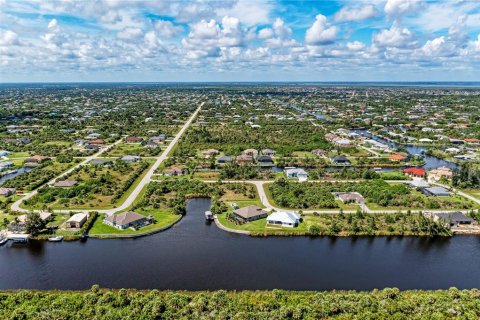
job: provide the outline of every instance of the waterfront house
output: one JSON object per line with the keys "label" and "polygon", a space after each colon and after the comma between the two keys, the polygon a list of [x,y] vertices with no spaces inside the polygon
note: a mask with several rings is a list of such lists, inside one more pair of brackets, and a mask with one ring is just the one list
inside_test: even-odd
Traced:
{"label": "waterfront house", "polygon": [[458,211],[453,211],[455,212],[424,212],[424,215],[431,218],[436,222],[442,220],[450,224],[450,226],[455,226],[457,227],[461,225],[476,225],[477,223],[475,220],[469,217],[465,216],[462,212]]}
{"label": "waterfront house", "polygon": [[218,163],[221,164],[229,163],[234,161],[235,159],[235,158],[231,156],[227,156],[226,155],[219,157],[217,160]]}
{"label": "waterfront house", "polygon": [[75,186],[77,183],[77,181],[71,180],[65,180],[61,181],[58,181],[54,183],[54,187],[67,188],[69,188]]}
{"label": "waterfront house", "polygon": [[424,177],[426,173],[425,169],[416,167],[410,167],[412,168],[407,168],[403,170],[404,174],[405,174],[412,177]]}
{"label": "waterfront house", "polygon": [[429,196],[446,197],[450,196],[450,192],[445,188],[440,186],[433,186],[435,187],[431,187],[422,189],[422,190],[425,194]]}
{"label": "waterfront house", "polygon": [[16,193],[16,189],[12,188],[6,188],[2,187],[1,189],[0,187],[0,196],[7,197],[8,197],[15,194]]}
{"label": "waterfront house", "polygon": [[404,154],[398,153],[393,154],[389,155],[389,160],[391,161],[398,162],[402,162],[407,160],[407,156]]}
{"label": "waterfront house", "polygon": [[232,214],[234,218],[242,222],[248,222],[253,221],[267,217],[267,212],[260,208],[260,207],[253,205],[239,209],[235,210],[234,210]]}
{"label": "waterfront house", "polygon": [[148,218],[144,216],[132,211],[122,213],[118,214],[113,214],[104,218],[103,223],[109,225],[118,229],[123,230],[131,227],[135,228],[139,228],[149,224]]}
{"label": "waterfront house", "polygon": [[365,199],[364,198],[360,193],[356,192],[332,192],[333,196],[334,194],[335,199],[339,200],[346,204],[351,203],[363,204],[365,203]]}
{"label": "waterfront house", "polygon": [[66,221],[66,227],[69,228],[81,228],[86,221],[88,217],[89,216],[85,213],[77,213],[72,216]]}
{"label": "waterfront house", "polygon": [[276,152],[274,150],[266,148],[266,149],[261,150],[261,154],[263,155],[272,157],[275,156]]}
{"label": "waterfront house", "polygon": [[346,157],[342,155],[338,155],[331,158],[331,160],[334,164],[339,165],[347,165],[351,164],[350,160]]}
{"label": "waterfront house", "polygon": [[285,173],[288,179],[289,178],[296,178],[300,181],[302,182],[307,180],[308,176],[308,174],[304,169],[300,168],[285,168]]}
{"label": "waterfront house", "polygon": [[267,224],[278,226],[287,227],[294,228],[292,227],[297,227],[300,222],[300,216],[296,213],[292,212],[278,211],[280,212],[275,212],[271,214],[267,217]]}
{"label": "waterfront house", "polygon": [[243,154],[236,157],[236,160],[238,164],[248,164],[253,163],[253,157],[249,155]]}
{"label": "waterfront house", "polygon": [[264,155],[259,155],[261,156],[257,156],[256,159],[257,163],[259,163],[261,165],[272,165],[274,164],[273,160],[270,156]]}
{"label": "waterfront house", "polygon": [[15,163],[11,162],[7,161],[9,162],[1,162],[0,165],[0,171],[2,171],[3,170],[14,166],[14,164]]}
{"label": "waterfront house", "polygon": [[119,160],[129,163],[138,162],[141,158],[140,156],[130,155],[126,155],[124,156]]}

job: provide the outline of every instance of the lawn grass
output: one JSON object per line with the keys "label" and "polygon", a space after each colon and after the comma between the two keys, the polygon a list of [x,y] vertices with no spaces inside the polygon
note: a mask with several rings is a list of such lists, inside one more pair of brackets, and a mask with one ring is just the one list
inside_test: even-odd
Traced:
{"label": "lawn grass", "polygon": [[467,194],[480,200],[480,189],[461,189],[459,190]]}

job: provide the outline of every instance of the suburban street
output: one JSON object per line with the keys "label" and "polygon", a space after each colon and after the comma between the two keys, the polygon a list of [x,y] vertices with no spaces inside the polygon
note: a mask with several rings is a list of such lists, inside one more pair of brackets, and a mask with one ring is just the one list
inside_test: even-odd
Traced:
{"label": "suburban street", "polygon": [[[118,207],[110,209],[98,210],[94,208],[89,210],[77,210],[73,209],[63,210],[52,210],[56,213],[63,213],[78,212],[87,213],[92,211],[96,211],[107,215],[111,215],[115,213],[126,209],[131,206],[142,190],[151,180],[151,178],[156,170],[168,156],[168,155],[173,149],[181,137],[195,119],[204,103],[201,103],[200,105],[187,121],[162,153],[157,157],[155,162],[141,180],[125,201]],[[61,174],[48,182],[47,184],[51,185],[59,179],[66,176],[77,168],[82,166],[97,158],[112,147],[124,140],[122,138],[112,144],[104,147],[96,153],[86,158],[81,162]],[[24,213],[33,211],[36,212],[40,212],[44,210],[30,210],[22,208],[20,206],[22,202],[35,196],[38,192],[37,189],[25,195],[13,203],[11,208],[13,211],[24,212]]]}

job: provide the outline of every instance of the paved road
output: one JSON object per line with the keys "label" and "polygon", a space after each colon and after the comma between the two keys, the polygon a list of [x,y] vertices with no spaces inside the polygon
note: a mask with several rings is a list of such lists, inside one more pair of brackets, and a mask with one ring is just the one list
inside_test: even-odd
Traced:
{"label": "paved road", "polygon": [[181,137],[191,124],[194,120],[199,112],[204,103],[202,103],[192,115],[177,134],[175,137],[157,159],[144,176],[140,182],[124,202],[121,206],[113,209],[103,210],[98,210],[98,212],[104,213],[107,215],[115,214],[113,213],[124,210],[131,206],[135,200],[139,195],[143,189],[151,180],[152,176],[161,164],[161,163],[167,159],[168,155],[172,150],[175,146]]}
{"label": "paved road", "polygon": [[[123,137],[114,143],[107,146],[103,147],[96,153],[83,159],[85,159],[79,163],[46,183],[49,185],[53,185],[57,180],[62,178],[66,176],[72,172],[76,169],[82,166],[95,159],[114,146],[119,143],[123,141]],[[22,212],[28,212],[31,210],[27,210],[20,207],[20,204],[24,201],[33,197],[38,193],[37,189],[29,193],[27,193],[21,198],[14,202],[11,207],[11,210]],[[65,210],[65,212],[69,212],[72,210]]]}
{"label": "paved road", "polygon": [[[73,209],[61,210],[52,210],[56,213],[61,213],[80,212],[87,213],[92,211],[96,211],[109,215],[113,214],[119,211],[124,210],[131,206],[142,190],[151,180],[151,178],[155,171],[168,156],[168,155],[175,146],[181,137],[191,124],[196,117],[204,103],[202,103],[192,115],[163,152],[157,157],[155,162],[144,176],[140,182],[127,198],[122,205],[116,208],[100,210],[94,208],[87,210],[77,210]],[[66,171],[57,177],[48,182],[48,185],[52,185],[56,180],[65,176],[77,168],[96,158],[108,149],[123,140],[123,138],[113,144],[103,148],[97,153],[86,158],[82,162]],[[22,198],[18,200],[12,205],[11,209],[15,211],[24,212],[29,212],[32,210],[27,210],[20,207],[20,205],[23,201],[32,197],[37,194],[37,190],[27,194]],[[43,210],[33,210],[40,213]]]}

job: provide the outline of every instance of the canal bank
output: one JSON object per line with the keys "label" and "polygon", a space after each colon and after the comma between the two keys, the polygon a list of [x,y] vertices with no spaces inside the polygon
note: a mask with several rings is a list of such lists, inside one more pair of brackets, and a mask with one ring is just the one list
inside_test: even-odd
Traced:
{"label": "canal bank", "polygon": [[137,239],[89,239],[85,241],[54,243],[42,241],[32,241],[27,245],[7,245],[0,248],[0,289],[88,289],[95,283],[103,287],[120,288],[190,290],[210,290],[221,289],[234,290],[259,289],[320,290],[343,289],[370,290],[375,288],[396,287],[403,289],[445,289],[450,287],[467,288],[480,287],[480,256],[471,254],[480,250],[480,238],[469,236],[446,238],[404,237],[368,237],[356,238],[318,237],[269,237],[261,238],[229,233],[219,229],[213,224],[205,222],[204,212],[210,208],[210,201],[206,199],[195,199],[188,202],[186,215],[168,231]]}

